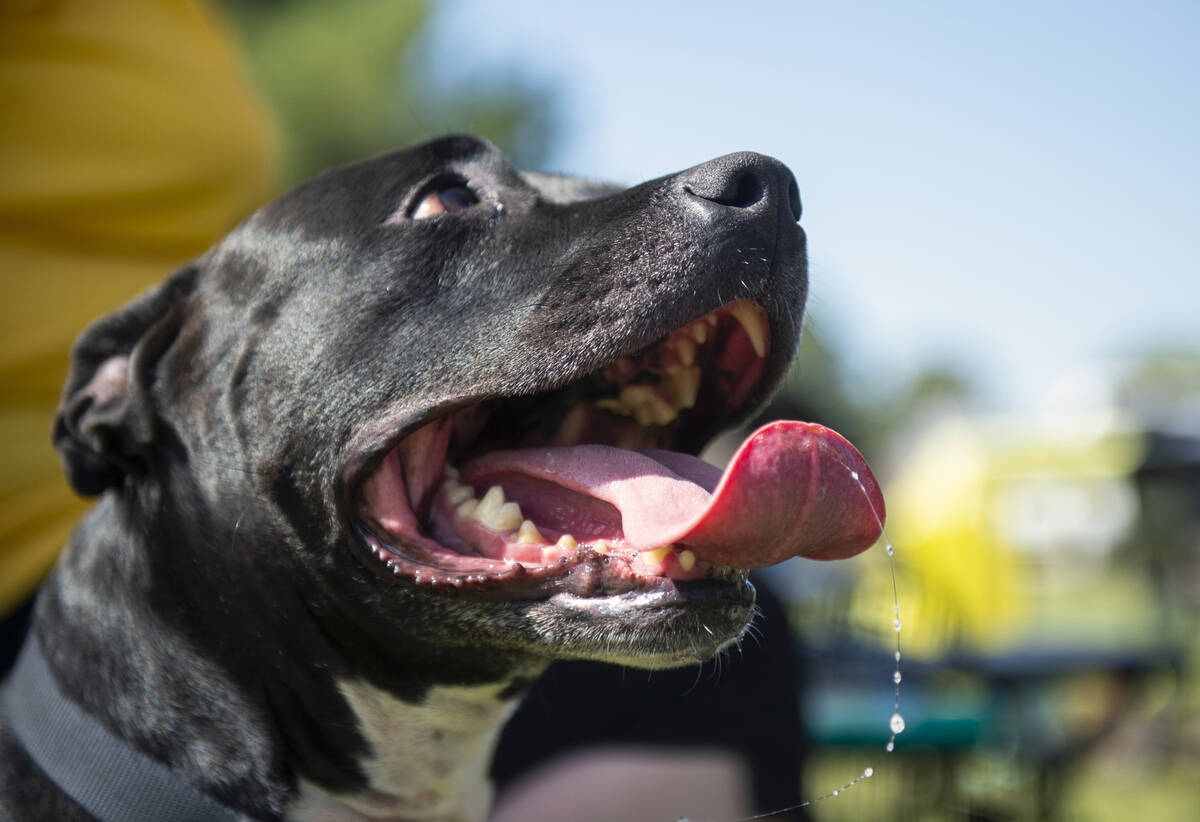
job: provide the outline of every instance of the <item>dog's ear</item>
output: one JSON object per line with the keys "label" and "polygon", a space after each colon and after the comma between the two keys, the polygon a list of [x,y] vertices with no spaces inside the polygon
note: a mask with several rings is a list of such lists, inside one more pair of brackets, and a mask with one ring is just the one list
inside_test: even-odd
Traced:
{"label": "dog's ear", "polygon": [[177,334],[182,320],[182,306],[194,288],[200,265],[194,263],[179,270],[160,285],[88,327],[74,343],[69,374],[54,421],[53,440],[69,483],[80,494],[92,496],[121,483],[126,475],[140,471],[154,436],[155,417],[148,393],[155,364]]}

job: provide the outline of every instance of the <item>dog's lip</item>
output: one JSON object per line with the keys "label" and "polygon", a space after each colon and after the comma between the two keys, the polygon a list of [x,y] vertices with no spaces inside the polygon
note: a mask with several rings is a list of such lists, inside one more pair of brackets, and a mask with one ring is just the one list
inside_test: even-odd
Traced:
{"label": "dog's lip", "polygon": [[745,597],[749,585],[747,570],[724,567],[714,568],[705,576],[684,580],[668,576],[636,573],[624,558],[601,555],[589,549],[581,550],[553,562],[535,566],[484,559],[474,570],[450,571],[416,551],[394,554],[373,529],[361,525],[360,533],[377,562],[372,563],[378,573],[425,588],[457,593],[469,593],[479,598],[511,600],[542,600],[561,596],[577,603],[584,600],[601,601],[644,594],[655,594],[657,606],[678,605],[702,598],[718,601],[737,601]]}
{"label": "dog's lip", "polygon": [[[703,563],[693,567],[685,556],[669,550],[665,559],[654,559],[655,553],[607,557],[586,544],[566,557],[551,549],[541,562],[529,559],[509,566],[475,557],[476,568],[460,560],[464,555],[446,549],[413,520],[397,532],[395,527],[359,528],[379,564],[416,582],[440,586],[482,588],[500,585],[510,588],[521,578],[541,585],[562,578],[578,578],[583,561],[590,559],[591,576],[604,582],[593,594],[610,594],[629,587],[638,590],[661,583],[664,578],[699,579],[739,573],[735,569]],[[344,473],[343,497],[358,523],[370,522],[369,505],[363,508],[366,484],[382,470],[382,463],[406,438],[465,407],[507,396],[503,392],[445,399],[425,408],[399,408],[355,436]],[[737,339],[744,356],[749,356],[753,367],[734,368],[736,393],[741,403],[757,386],[769,357],[777,354],[771,344],[771,319],[757,302],[743,299],[721,305],[658,338],[660,346],[668,346],[708,321],[710,328],[717,324],[716,316],[730,315],[735,321],[728,328],[741,330],[715,350],[726,354],[729,340]],[[642,340],[631,340],[624,346],[625,352],[591,369],[587,364],[565,378],[548,380],[543,390],[553,391],[606,367],[651,350]],[[733,421],[715,413],[707,422],[712,427],[705,439]],[[404,538],[386,536],[403,532]],[[397,547],[386,544],[395,538]]]}

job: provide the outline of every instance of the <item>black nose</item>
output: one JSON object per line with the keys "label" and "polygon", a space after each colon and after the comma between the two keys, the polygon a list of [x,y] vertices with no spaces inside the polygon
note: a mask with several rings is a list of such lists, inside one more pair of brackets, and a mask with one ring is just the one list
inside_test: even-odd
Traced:
{"label": "black nose", "polygon": [[784,165],[771,157],[751,152],[740,152],[722,156],[688,170],[679,177],[685,191],[694,197],[726,208],[778,213],[781,208],[785,208],[793,221],[799,221],[802,209],[797,184],[791,171]]}

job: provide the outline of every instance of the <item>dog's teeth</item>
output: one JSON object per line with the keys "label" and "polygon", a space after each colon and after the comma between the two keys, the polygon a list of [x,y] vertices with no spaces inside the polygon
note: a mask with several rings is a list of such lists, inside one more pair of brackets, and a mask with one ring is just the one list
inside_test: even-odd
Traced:
{"label": "dog's teeth", "polygon": [[502,486],[498,485],[494,485],[489,487],[484,496],[480,501],[481,506],[485,506],[498,507],[506,502],[506,498]]}
{"label": "dog's teeth", "polygon": [[679,565],[683,571],[688,572],[692,570],[696,563],[696,557],[693,551],[689,549],[685,549],[679,552],[678,557]]}
{"label": "dog's teeth", "polygon": [[517,502],[508,502],[500,507],[497,514],[490,523],[485,523],[495,530],[511,530],[519,528],[524,520],[523,514]]}
{"label": "dog's teeth", "polygon": [[565,533],[560,536],[556,543],[556,546],[570,550],[574,550],[578,548],[578,543],[572,535]]}
{"label": "dog's teeth", "polygon": [[762,358],[766,353],[767,328],[763,312],[752,301],[743,299],[734,303],[729,307],[730,312],[744,329],[757,356]]}
{"label": "dog's teeth", "polygon": [[482,524],[493,530],[510,530],[518,528],[521,524],[524,518],[517,503],[506,502],[502,486],[495,485],[490,487],[484,496],[479,502],[471,516]]}
{"label": "dog's teeth", "polygon": [[700,370],[699,366],[692,366],[669,376],[664,382],[664,386],[670,398],[672,406],[676,410],[694,407],[701,381]]}
{"label": "dog's teeth", "polygon": [[678,337],[675,342],[675,349],[683,366],[690,366],[694,364],[696,355],[696,343],[689,337]]}
{"label": "dog's teeth", "polygon": [[608,554],[610,549],[609,544],[604,540],[597,540],[592,546],[592,550],[600,554]]}
{"label": "dog's teeth", "polygon": [[688,326],[688,331],[693,340],[698,344],[702,344],[706,342],[708,337],[708,328],[707,324],[701,321],[697,321]]}
{"label": "dog's teeth", "polygon": [[676,418],[676,412],[654,387],[646,385],[636,384],[623,387],[620,396],[620,402],[631,410],[638,423],[644,426],[653,425],[666,425]]}
{"label": "dog's teeth", "polygon": [[534,544],[543,543],[546,541],[533,522],[529,520],[523,520],[520,525],[517,536],[517,542],[521,544]]}
{"label": "dog's teeth", "polygon": [[669,554],[674,551],[674,546],[671,544],[657,548],[641,552],[641,556],[645,558],[647,562],[652,564],[661,565]]}
{"label": "dog's teeth", "polygon": [[445,477],[457,481],[461,479],[461,475],[457,468],[447,463],[444,466],[443,472]]}
{"label": "dog's teeth", "polygon": [[453,479],[448,479],[443,484],[446,497],[450,502],[456,506],[468,500],[474,498],[474,492],[471,487],[460,483]]}
{"label": "dog's teeth", "polygon": [[605,398],[595,401],[596,408],[615,414],[622,416],[631,416],[633,412],[618,399]]}
{"label": "dog's teeth", "polygon": [[473,516],[480,502],[472,498],[465,501],[459,504],[456,509],[457,513],[460,517],[468,518]]}

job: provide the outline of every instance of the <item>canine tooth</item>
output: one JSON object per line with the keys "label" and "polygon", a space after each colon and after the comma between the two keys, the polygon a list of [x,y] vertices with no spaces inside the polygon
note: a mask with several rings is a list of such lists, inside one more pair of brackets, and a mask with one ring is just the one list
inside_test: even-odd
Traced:
{"label": "canine tooth", "polygon": [[474,498],[474,492],[471,487],[452,480],[447,480],[444,484],[445,495],[451,503],[457,505]]}
{"label": "canine tooth", "polygon": [[693,340],[698,344],[702,344],[706,342],[708,337],[708,327],[704,322],[696,321],[691,324],[688,328],[689,333]]}
{"label": "canine tooth", "polygon": [[543,543],[546,541],[533,522],[529,520],[525,520],[521,522],[517,537],[517,542],[521,544],[532,544]]}
{"label": "canine tooth", "polygon": [[564,532],[556,542],[557,547],[573,550],[578,548],[578,543],[572,535],[565,533]]}
{"label": "canine tooth", "polygon": [[681,569],[686,572],[691,571],[696,563],[696,558],[694,552],[689,549],[684,549],[678,553],[678,559]]}
{"label": "canine tooth", "polygon": [[457,514],[461,517],[467,518],[473,516],[480,502],[472,498],[460,503],[456,508]]}
{"label": "canine tooth", "polygon": [[605,540],[597,540],[592,546],[592,550],[600,554],[609,554],[610,547]]}
{"label": "canine tooth", "polygon": [[682,365],[687,366],[693,365],[695,361],[696,351],[696,343],[689,337],[681,337],[676,339],[674,346]]}
{"label": "canine tooth", "polygon": [[761,311],[752,301],[743,299],[733,303],[730,307],[730,312],[743,328],[747,335],[757,356],[762,357],[766,355],[766,338],[767,332],[765,320]]}
{"label": "canine tooth", "polygon": [[674,548],[672,543],[661,547],[641,552],[641,556],[646,558],[648,562],[655,564],[661,564],[669,554],[673,552]]}

